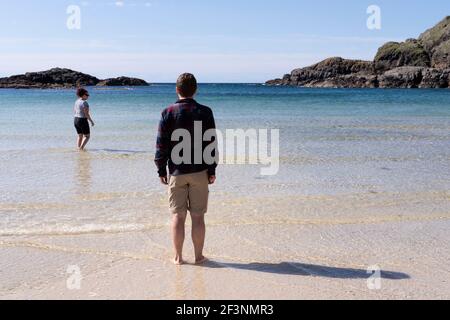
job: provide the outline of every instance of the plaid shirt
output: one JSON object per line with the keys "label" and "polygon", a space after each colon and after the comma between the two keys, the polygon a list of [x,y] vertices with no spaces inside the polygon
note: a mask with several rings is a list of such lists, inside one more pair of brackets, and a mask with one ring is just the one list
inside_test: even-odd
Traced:
{"label": "plaid shirt", "polygon": [[[169,173],[173,176],[195,173],[207,170],[209,175],[212,176],[216,174],[217,161],[213,165],[209,165],[204,162],[204,158],[202,164],[194,164],[195,141],[194,132],[194,125],[197,121],[202,122],[202,142],[204,133],[211,129],[216,129],[214,117],[212,110],[208,107],[199,104],[193,99],[181,99],[163,111],[159,125],[156,149],[155,162],[158,169],[158,173],[161,178],[167,176],[167,165],[169,168]],[[174,164],[171,158],[172,150],[180,141],[172,141],[172,133],[178,129],[184,129],[189,131],[191,139],[191,150],[192,160],[190,164],[183,163],[179,165]],[[211,142],[203,142],[202,148],[203,152]],[[217,154],[212,155],[217,157]]]}

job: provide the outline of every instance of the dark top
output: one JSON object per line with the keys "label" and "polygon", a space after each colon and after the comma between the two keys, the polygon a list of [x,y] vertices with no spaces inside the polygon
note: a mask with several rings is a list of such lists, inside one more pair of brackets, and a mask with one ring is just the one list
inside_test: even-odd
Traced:
{"label": "dark top", "polygon": [[[204,142],[203,139],[205,132],[211,129],[216,129],[214,117],[212,110],[208,107],[198,103],[193,99],[181,99],[163,111],[159,126],[156,150],[155,162],[157,166],[159,176],[163,177],[167,176],[167,164],[169,168],[169,172],[172,176],[176,176],[195,173],[207,170],[209,175],[212,176],[216,174],[217,158],[214,164],[207,164],[202,155],[202,163],[195,163],[195,141],[201,139],[202,143],[202,154],[206,147],[212,143],[211,141]],[[189,131],[191,139],[191,160],[189,163],[175,164],[171,158],[173,148],[181,141],[172,141],[172,135],[176,129],[184,129]],[[195,121],[201,122],[202,126],[202,137],[194,137]],[[212,155],[217,157],[217,150]],[[212,141],[217,142],[216,136]]]}

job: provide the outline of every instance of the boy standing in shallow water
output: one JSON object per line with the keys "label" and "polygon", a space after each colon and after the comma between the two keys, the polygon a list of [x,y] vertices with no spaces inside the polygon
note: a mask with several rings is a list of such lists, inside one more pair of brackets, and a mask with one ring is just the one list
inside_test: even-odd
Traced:
{"label": "boy standing in shallow water", "polygon": [[[213,113],[211,109],[196,102],[194,98],[197,91],[197,82],[193,74],[181,74],[177,81],[176,90],[179,100],[162,112],[162,117],[159,125],[155,161],[158,168],[158,173],[162,184],[167,185],[169,189],[169,197],[170,211],[173,215],[172,229],[175,252],[174,264],[181,265],[185,263],[183,259],[183,248],[185,237],[185,225],[188,211],[192,219],[192,236],[195,252],[195,264],[203,264],[206,260],[203,254],[206,233],[205,218],[208,209],[209,185],[215,184],[217,162],[215,158],[212,164],[203,157],[202,162],[194,161],[194,155],[200,148],[203,152],[208,145],[203,141],[201,146],[196,146],[195,130],[200,122],[202,127],[202,139],[206,131],[215,130],[215,122]],[[172,141],[173,132],[181,130],[189,133],[191,150],[189,164],[184,159],[181,163],[177,159],[173,159],[172,151],[179,142]],[[214,157],[218,156],[214,150]],[[168,165],[170,177],[167,172]]]}

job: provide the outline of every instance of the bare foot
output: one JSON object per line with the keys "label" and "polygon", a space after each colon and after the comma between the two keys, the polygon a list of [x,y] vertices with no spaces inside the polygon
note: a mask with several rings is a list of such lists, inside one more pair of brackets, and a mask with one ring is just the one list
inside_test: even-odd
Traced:
{"label": "bare foot", "polygon": [[197,265],[201,265],[207,262],[209,260],[205,257],[204,256],[200,257],[198,260],[197,258],[195,264]]}
{"label": "bare foot", "polygon": [[184,260],[179,258],[175,258],[173,261],[174,264],[178,266],[184,265],[185,263],[185,261]]}

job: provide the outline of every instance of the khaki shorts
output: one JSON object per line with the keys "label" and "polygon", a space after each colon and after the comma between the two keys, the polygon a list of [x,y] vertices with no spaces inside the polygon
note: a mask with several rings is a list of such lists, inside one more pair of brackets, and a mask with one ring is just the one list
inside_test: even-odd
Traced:
{"label": "khaki shorts", "polygon": [[192,215],[202,215],[206,214],[208,209],[209,189],[209,179],[207,171],[202,171],[202,172],[191,174],[176,176],[171,176],[169,182],[169,194],[170,212],[173,214],[187,214],[188,210]]}

